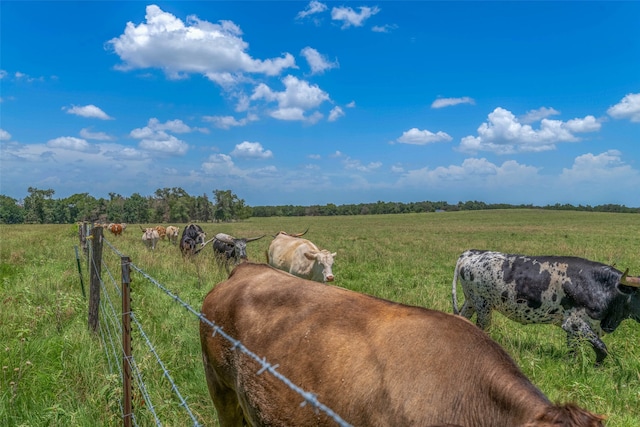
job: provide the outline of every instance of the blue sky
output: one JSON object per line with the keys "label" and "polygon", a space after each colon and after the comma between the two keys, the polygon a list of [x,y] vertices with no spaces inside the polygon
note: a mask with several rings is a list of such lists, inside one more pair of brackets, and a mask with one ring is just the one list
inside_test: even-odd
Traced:
{"label": "blue sky", "polygon": [[597,205],[611,203],[640,207],[640,2],[553,2],[253,1],[148,2],[134,1],[1,2],[0,6],[1,32],[0,69],[0,193],[21,200],[29,187],[55,190],[54,199],[81,193],[108,198],[109,193],[152,195],[157,188],[180,187],[195,196],[229,189],[251,206],[365,203],[379,201],[483,201],[488,203]]}

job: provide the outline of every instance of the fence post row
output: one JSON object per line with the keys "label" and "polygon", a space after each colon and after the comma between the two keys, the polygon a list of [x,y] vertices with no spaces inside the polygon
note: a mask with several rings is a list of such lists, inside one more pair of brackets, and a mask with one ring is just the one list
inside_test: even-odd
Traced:
{"label": "fence post row", "polygon": [[90,279],[90,291],[89,306],[88,325],[90,330],[97,334],[98,330],[100,295],[101,268],[102,262],[102,227],[94,227],[91,235],[92,243],[91,247],[92,249],[89,263]]}
{"label": "fence post row", "polygon": [[121,260],[122,290],[122,336],[123,356],[122,360],[123,366],[123,415],[124,427],[131,427],[133,414],[132,409],[132,390],[131,359],[132,355],[131,346],[131,308],[130,285],[130,266],[131,258],[122,255]]}

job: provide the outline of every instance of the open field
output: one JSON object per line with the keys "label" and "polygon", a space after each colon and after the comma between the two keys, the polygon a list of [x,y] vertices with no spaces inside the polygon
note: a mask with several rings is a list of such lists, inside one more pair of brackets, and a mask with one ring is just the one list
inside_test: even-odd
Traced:
{"label": "open field", "polygon": [[[258,218],[231,224],[200,224],[211,238],[218,231],[244,238],[267,234],[263,239],[248,244],[249,259],[262,262],[272,235],[279,231],[300,232],[310,227],[306,237],[321,247],[337,252],[334,285],[408,304],[451,312],[451,283],[455,262],[462,251],[471,248],[537,255],[573,255],[615,265],[622,270],[628,267],[631,275],[640,275],[638,240],[640,233],[640,215],[532,210],[509,210],[393,215],[333,217]],[[0,426],[121,426],[118,379],[111,374],[100,340],[87,329],[87,300],[82,295],[73,247],[79,244],[76,225],[0,225],[0,367]],[[576,359],[568,358],[564,331],[552,325],[519,325],[495,313],[490,335],[510,353],[533,382],[553,401],[573,401],[594,412],[605,414],[611,427],[636,427],[640,425],[640,324],[629,320],[603,339],[611,352],[601,368],[593,368],[594,355],[590,345],[584,345]],[[217,426],[202,367],[197,319],[135,271],[132,275],[132,307],[188,404],[203,425]],[[227,274],[215,264],[210,244],[195,260],[184,261],[177,248],[162,240],[154,253],[143,247],[138,226],[130,224],[123,236],[114,237],[105,229],[104,236],[123,254],[131,257],[133,263],[165,286],[198,311],[206,293]],[[144,372],[152,400],[163,426],[190,425],[161,375]],[[134,334],[133,352],[142,367],[154,368],[151,356]],[[119,284],[119,257],[105,245],[103,255],[110,270]],[[136,412],[140,425],[152,425],[142,411]],[[87,261],[83,258],[81,264],[88,296]]]}

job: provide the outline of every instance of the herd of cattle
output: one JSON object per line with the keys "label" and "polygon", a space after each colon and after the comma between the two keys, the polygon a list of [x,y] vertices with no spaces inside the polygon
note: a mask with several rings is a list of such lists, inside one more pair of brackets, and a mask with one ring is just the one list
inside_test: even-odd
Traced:
{"label": "herd of cattle", "polygon": [[[332,268],[336,253],[320,249],[301,234],[276,233],[267,249],[267,264],[247,262],[246,244],[264,237],[237,238],[221,232],[208,241],[201,227],[193,223],[183,229],[179,245],[184,256],[198,254],[210,241],[219,260],[235,267],[227,279],[214,287],[205,298],[201,314],[257,354],[279,367],[279,371],[353,425],[507,426],[546,427],[557,426],[590,427],[602,426],[604,418],[572,404],[554,405],[525,377],[511,357],[484,332],[490,325],[493,309],[521,324],[552,323],[566,331],[569,348],[574,353],[579,339],[588,340],[596,353],[596,365],[601,364],[609,353],[600,336],[614,331],[625,318],[640,321],[640,277],[633,277],[611,266],[581,258],[560,256],[528,256],[470,249],[461,254],[455,266],[452,285],[453,314],[409,306],[326,285],[334,280]],[[211,325],[201,321],[200,334],[207,383],[222,426],[262,426],[333,425],[331,418],[312,407],[300,408],[300,396],[274,376],[257,374],[261,365],[236,349],[237,345],[215,333]],[[143,229],[143,239],[151,231],[152,249],[162,236],[158,229]],[[459,283],[466,298],[463,306],[458,310],[457,293]],[[476,326],[468,321],[476,313]]]}

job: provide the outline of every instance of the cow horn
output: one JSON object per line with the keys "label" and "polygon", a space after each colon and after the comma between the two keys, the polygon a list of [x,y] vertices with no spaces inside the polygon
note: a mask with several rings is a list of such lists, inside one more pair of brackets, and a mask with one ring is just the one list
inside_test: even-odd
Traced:
{"label": "cow horn", "polygon": [[627,268],[621,278],[620,281],[621,284],[627,286],[640,288],[640,277],[628,277],[628,273],[629,269]]}
{"label": "cow horn", "polygon": [[301,233],[293,234],[290,236],[297,237],[301,237],[307,233],[309,229],[309,226],[305,231]]}
{"label": "cow horn", "polygon": [[261,235],[263,236],[248,238],[247,237],[246,242],[249,242],[257,240],[262,238],[266,236],[267,235]]}

